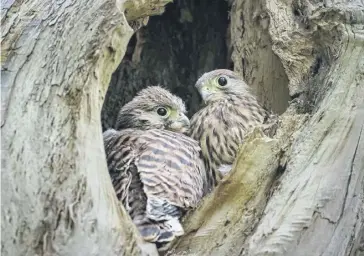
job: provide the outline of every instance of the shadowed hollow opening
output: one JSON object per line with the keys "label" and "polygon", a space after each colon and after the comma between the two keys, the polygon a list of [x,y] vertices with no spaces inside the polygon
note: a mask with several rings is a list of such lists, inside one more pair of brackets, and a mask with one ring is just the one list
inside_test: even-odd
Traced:
{"label": "shadowed hollow opening", "polygon": [[[103,131],[113,127],[120,108],[134,97],[139,90],[151,85],[161,85],[168,88],[171,92],[181,97],[186,102],[189,118],[199,109],[201,101],[197,91],[194,86],[199,76],[206,72],[219,68],[234,69],[233,60],[237,70],[256,93],[258,99],[264,107],[278,114],[282,113],[287,109],[290,98],[288,88],[288,79],[279,57],[274,54],[268,29],[269,19],[256,23],[254,13],[261,13],[261,17],[266,17],[264,8],[253,1],[246,1],[244,7],[253,11],[243,14],[241,10],[231,10],[227,0],[176,0],[166,6],[165,11],[162,15],[150,17],[148,24],[137,31],[130,40],[125,55],[117,69],[112,76],[101,114]],[[230,10],[242,14],[237,18],[230,20]],[[230,38],[230,33],[236,33]]]}
{"label": "shadowed hollow opening", "polygon": [[208,71],[218,68],[232,68],[227,48],[227,32],[229,23],[228,14],[229,9],[228,2],[224,0],[199,1],[193,0],[179,0],[166,6],[166,10],[162,15],[151,17],[148,24],[135,33],[130,41],[125,55],[119,66],[113,75],[107,92],[102,111],[102,118],[103,130],[113,127],[120,107],[133,98],[138,91],[150,85],[162,85],[166,87],[173,93],[181,97],[186,103],[190,116],[198,110],[200,103],[200,98],[193,86],[199,76]]}

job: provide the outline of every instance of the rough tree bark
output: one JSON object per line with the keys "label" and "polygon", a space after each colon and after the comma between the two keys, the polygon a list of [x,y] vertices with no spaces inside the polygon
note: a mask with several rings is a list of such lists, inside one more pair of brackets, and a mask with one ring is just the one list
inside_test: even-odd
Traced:
{"label": "rough tree bark", "polygon": [[[126,20],[122,8],[122,1],[97,0],[93,1],[81,0],[50,1],[33,0],[29,1],[2,1],[2,53],[1,57],[2,73],[1,83],[2,101],[2,212],[1,216],[2,238],[2,255],[156,255],[155,247],[148,247],[136,233],[134,227],[124,209],[118,206],[106,167],[101,132],[100,115],[102,103],[112,73],[120,62],[133,31]],[[136,15],[134,9],[129,10]]]}
{"label": "rough tree bark", "polygon": [[[172,251],[176,253],[186,253],[200,255],[362,255],[364,238],[363,222],[364,218],[364,22],[364,5],[362,1],[249,1],[238,0],[233,2],[232,10],[231,31],[235,69],[243,74],[250,83],[262,91],[271,86],[271,81],[283,82],[287,77],[290,96],[294,99],[286,112],[282,116],[277,136],[273,140],[252,134],[243,146],[232,173],[225,179],[199,209],[186,219],[187,235],[179,240]],[[285,168],[278,187],[267,193],[280,166]],[[278,83],[271,90],[280,90],[283,85]],[[302,112],[311,113],[307,121],[301,126],[306,117]]]}
{"label": "rough tree bark", "polygon": [[[359,255],[363,252],[364,178],[364,139],[362,135],[364,118],[364,5],[362,1],[236,0],[232,2],[230,32],[235,70],[243,74],[256,90],[262,100],[268,95],[280,102],[269,101],[271,107],[283,111],[290,96],[294,99],[279,121],[280,127],[275,138],[268,138],[258,130],[253,131],[241,149],[233,171],[204,202],[197,211],[186,217],[185,224],[187,234],[175,243],[172,254],[217,255]],[[146,245],[141,241],[123,208],[118,208],[107,172],[102,143],[100,118],[101,106],[112,73],[124,55],[127,44],[133,32],[122,13],[122,2],[105,0],[53,1],[32,0],[19,2],[5,1],[2,7],[2,76],[1,80],[2,98],[2,254],[7,255],[128,255],[155,254],[155,248]],[[147,15],[162,12],[167,1],[130,1],[126,2],[126,15],[134,30],[146,23]],[[280,184],[271,189],[279,175]]]}

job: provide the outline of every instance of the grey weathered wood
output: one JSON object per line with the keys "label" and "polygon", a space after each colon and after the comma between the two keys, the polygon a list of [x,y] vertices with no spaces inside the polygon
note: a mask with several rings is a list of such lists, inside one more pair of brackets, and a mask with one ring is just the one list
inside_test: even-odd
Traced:
{"label": "grey weathered wood", "polygon": [[122,11],[122,1],[97,0],[93,1],[42,1],[33,0],[29,1],[6,1],[2,7],[2,75],[1,79],[2,101],[2,162],[1,199],[2,255],[145,255],[156,255],[156,249],[142,242],[123,207],[119,207],[107,171],[102,140],[100,120],[101,105],[112,73],[120,62],[133,31],[129,26]]}
{"label": "grey weathered wood", "polygon": [[[250,255],[283,254],[288,255],[349,255],[354,250],[353,246],[359,235],[359,231],[363,222],[364,140],[364,106],[363,102],[364,92],[363,80],[359,79],[358,71],[364,75],[363,64],[364,51],[362,47],[357,53],[353,54],[348,58],[339,59],[337,64],[332,65],[333,72],[338,72],[335,68],[344,66],[350,77],[336,79],[333,89],[324,99],[319,109],[313,116],[296,140],[292,149],[286,171],[279,188],[269,202],[258,227],[251,238],[247,242],[248,250],[243,254]],[[353,51],[356,47],[348,46],[346,51]]]}
{"label": "grey weathered wood", "polygon": [[[173,252],[201,255],[363,255],[364,189],[364,6],[363,1],[327,1],[323,3],[315,1],[238,1],[233,1],[231,30],[232,34],[233,56],[237,71],[246,76],[247,81],[263,81],[262,86],[270,86],[265,81],[274,80],[272,69],[278,68],[278,75],[283,68],[264,62],[268,58],[282,63],[290,95],[296,98],[284,115],[295,119],[302,110],[312,112],[308,120],[292,137],[284,128],[291,121],[284,122],[275,139],[277,148],[282,147],[283,156],[270,149],[273,154],[261,155],[272,142],[268,140],[253,143],[250,139],[245,143],[235,164],[234,171],[213,193],[196,212],[192,213],[185,222],[189,232],[176,243]],[[279,161],[287,167],[273,193],[264,194],[272,180],[272,166],[267,163]],[[262,69],[257,66],[246,66],[240,62],[243,55],[251,63],[261,63]],[[241,189],[228,185],[241,178]],[[282,138],[288,140],[288,144],[277,143]],[[254,54],[254,49],[269,55]],[[271,56],[270,48],[278,58]],[[256,183],[247,187],[247,181]],[[261,49],[263,42],[268,49]]]}
{"label": "grey weathered wood", "polygon": [[[294,2],[292,6],[280,1],[271,1],[267,6],[271,19],[270,32],[272,36],[274,50],[281,59],[290,80],[289,87],[291,95],[301,91],[306,93],[305,97],[314,104],[312,116],[295,140],[281,185],[269,202],[257,228],[246,242],[247,249],[244,255],[352,255],[357,249],[354,244],[359,238],[359,232],[364,220],[363,204],[364,188],[364,153],[363,149],[364,109],[364,7],[363,1],[334,1],[327,1],[325,5],[312,2]],[[293,7],[302,17],[282,17],[282,10],[289,10]],[[321,58],[321,67],[317,67],[319,58]],[[314,54],[305,55],[312,49]],[[316,74],[313,69],[318,69]]]}
{"label": "grey weathered wood", "polygon": [[231,57],[234,63],[234,69],[242,74],[248,83],[254,90],[258,96],[259,101],[270,109],[279,114],[283,113],[288,106],[289,96],[289,91],[287,86],[288,82],[288,78],[281,61],[272,48],[272,41],[268,31],[270,20],[269,14],[265,10],[265,1],[244,1],[238,0],[233,2],[231,9],[231,21],[230,28],[232,53]]}

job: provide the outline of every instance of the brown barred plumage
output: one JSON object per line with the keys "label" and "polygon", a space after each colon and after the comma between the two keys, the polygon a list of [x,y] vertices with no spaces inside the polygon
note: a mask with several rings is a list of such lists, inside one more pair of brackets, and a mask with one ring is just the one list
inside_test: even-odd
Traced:
{"label": "brown barred plumage", "polygon": [[269,119],[269,113],[263,108],[259,104],[243,80],[235,73],[229,70],[215,70],[204,74],[195,84],[205,102],[206,106],[196,113],[191,119],[190,136],[200,142],[201,149],[206,163],[207,169],[211,169],[218,181],[222,177],[221,168],[225,166],[231,166],[235,159],[238,149],[244,138],[248,130],[256,126],[265,122]]}
{"label": "brown barred plumage", "polygon": [[[108,166],[112,181],[117,197],[124,205],[145,240],[156,243],[160,250],[165,250],[174,238],[183,234],[184,232],[179,220],[186,210],[196,207],[202,198],[210,190],[207,174],[198,142],[189,137],[177,132],[170,131],[180,127],[180,132],[185,130],[189,124],[184,115],[184,104],[180,99],[159,87],[149,87],[141,92],[129,103],[121,109],[116,126],[124,128],[118,131],[112,129],[104,132],[104,143]],[[169,110],[168,115],[159,116],[157,109],[161,106]]]}

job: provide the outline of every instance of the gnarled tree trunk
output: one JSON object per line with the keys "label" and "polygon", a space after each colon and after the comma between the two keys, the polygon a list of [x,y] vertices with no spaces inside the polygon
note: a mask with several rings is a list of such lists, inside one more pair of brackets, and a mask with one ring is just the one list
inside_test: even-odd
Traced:
{"label": "gnarled tree trunk", "polygon": [[[253,87],[264,104],[282,114],[276,136],[270,139],[258,130],[253,131],[240,150],[233,170],[195,212],[189,214],[184,220],[186,235],[177,241],[169,254],[218,255],[361,255],[364,250],[364,140],[363,136],[364,116],[364,5],[362,1],[236,0],[231,2],[228,45],[235,70],[241,73]],[[148,16],[163,12],[167,0],[139,1],[46,1],[35,0],[19,2],[5,1],[2,7],[2,76],[1,81],[2,103],[2,254],[8,255],[156,255],[155,247],[143,243],[123,208],[118,206],[107,171],[102,143],[100,113],[105,94],[112,74],[123,57],[133,32],[148,22]],[[192,43],[191,49],[197,49],[200,55],[195,58],[198,70],[221,68],[222,55],[216,48],[221,42],[207,28],[208,41],[206,55]],[[192,7],[185,3],[179,21],[193,23],[198,15],[196,10],[189,12],[187,8],[200,8],[201,15],[213,15],[217,9],[204,7],[200,0]],[[172,82],[174,88],[183,88],[182,84],[199,74],[192,74],[184,79],[173,80],[173,76],[160,76],[162,81]],[[145,66],[138,48],[132,59]],[[115,111],[112,103],[105,113]],[[118,67],[124,73],[131,68]],[[200,36],[197,31],[192,38]],[[178,4],[188,0],[178,0]],[[139,37],[141,45],[144,39]],[[178,68],[169,71],[178,72]]]}
{"label": "gnarled tree trunk", "polygon": [[[364,94],[364,7],[362,1],[329,1],[325,3],[314,1],[236,1],[232,4],[231,32],[235,69],[245,75],[246,79],[261,92],[265,90],[274,98],[282,98],[281,85],[287,78],[290,96],[294,99],[287,111],[283,114],[277,136],[272,140],[253,136],[245,143],[235,164],[234,170],[196,212],[186,220],[187,234],[175,245],[174,252],[186,252],[198,255],[363,255],[364,223]],[[280,184],[267,194],[280,166],[285,168],[280,180]],[[302,116],[303,111],[312,115]]]}
{"label": "gnarled tree trunk", "polygon": [[2,103],[2,221],[2,255],[156,255],[155,247],[148,248],[136,234],[135,229],[124,209],[119,207],[107,171],[103,147],[100,114],[104,96],[112,74],[125,52],[127,44],[133,32],[125,18],[122,8],[122,2],[104,0],[86,1],[40,1],[5,1],[2,7],[2,76],[1,81]]}

